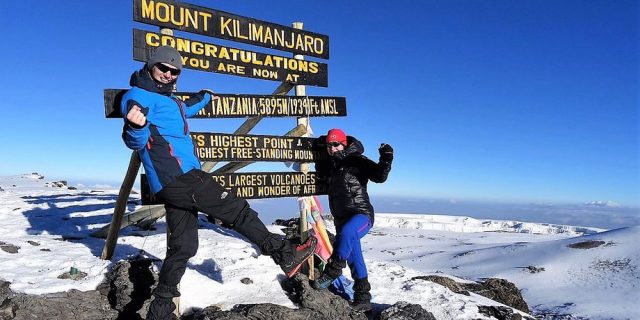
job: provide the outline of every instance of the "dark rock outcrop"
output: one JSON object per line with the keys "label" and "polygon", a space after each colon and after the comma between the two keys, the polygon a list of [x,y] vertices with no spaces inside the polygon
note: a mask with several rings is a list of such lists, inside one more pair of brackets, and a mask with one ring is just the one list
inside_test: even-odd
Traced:
{"label": "dark rock outcrop", "polygon": [[346,300],[341,297],[334,294],[327,290],[315,290],[309,284],[308,278],[303,275],[299,274],[294,277],[283,281],[282,285],[284,290],[288,293],[290,298],[294,303],[298,303],[301,307],[315,311],[321,316],[321,319],[368,319],[365,315],[352,309]]}
{"label": "dark rock outcrop", "polygon": [[480,283],[474,284],[466,284],[465,287],[468,290],[493,300],[527,313],[530,313],[528,305],[522,296],[520,290],[511,282],[504,279],[490,278]]}
{"label": "dark rock outcrop", "polygon": [[487,316],[495,318],[499,320],[521,320],[525,319],[530,320],[535,320],[529,317],[524,317],[518,313],[514,312],[513,309],[507,307],[501,306],[478,306],[479,312]]}
{"label": "dark rock outcrop", "polygon": [[119,312],[122,319],[144,319],[151,299],[151,292],[158,280],[158,276],[151,269],[152,260],[146,259],[138,259],[130,261],[120,261],[115,266],[106,276],[104,281],[98,286],[97,290],[103,295],[107,297],[111,307]]}
{"label": "dark rock outcrop", "polygon": [[0,241],[0,249],[8,253],[15,254],[19,252],[17,251],[21,248],[17,246],[9,243],[7,243]]}
{"label": "dark rock outcrop", "polygon": [[470,291],[496,301],[529,314],[530,311],[528,305],[522,296],[519,289],[512,283],[504,279],[489,278],[482,282],[478,283],[459,283],[450,278],[433,275],[428,276],[420,276],[412,278],[430,281],[444,286],[456,293],[468,295]]}
{"label": "dark rock outcrop", "polygon": [[9,282],[2,282],[0,285],[0,319],[33,319],[66,320],[70,319],[77,320],[114,320],[118,318],[118,311],[112,310],[106,298],[97,291],[91,291],[83,292],[76,290],[72,290],[65,292],[41,295],[14,294],[9,288]]}
{"label": "dark rock outcrop", "polygon": [[[83,292],[76,290],[66,292],[42,295],[33,295],[17,294],[11,291],[8,282],[0,282],[0,320],[9,319],[37,319],[110,320],[114,319],[140,320],[145,318],[153,288],[157,282],[157,275],[151,270],[152,260],[143,259],[128,261],[120,261],[108,272],[104,280],[96,290]],[[319,291],[312,288],[306,276],[299,274],[292,278],[284,280],[280,283],[291,299],[300,308],[294,309],[269,303],[236,305],[231,310],[222,310],[216,306],[190,310],[179,318],[185,320],[331,320],[335,319],[356,320],[378,319],[387,320],[435,320],[434,316],[419,305],[399,302],[391,306],[374,304],[374,312],[368,316],[352,309],[345,299],[326,290]],[[445,277],[429,276],[413,278],[432,281],[449,287],[455,292],[468,295],[467,290],[481,294],[506,304],[510,302],[517,305],[509,296],[519,292],[514,285],[503,279],[488,279],[482,283],[464,284]],[[494,306],[481,306],[479,312],[499,319],[512,320],[523,318],[511,308]]]}
{"label": "dark rock outcrop", "polygon": [[400,301],[383,311],[380,315],[379,319],[382,320],[436,320],[432,313],[425,310],[419,305],[415,304],[411,304],[403,301]]}
{"label": "dark rock outcrop", "polygon": [[567,247],[577,249],[590,249],[595,248],[601,246],[605,244],[605,241],[597,240],[592,240],[588,241],[584,241],[571,244],[567,245]]}

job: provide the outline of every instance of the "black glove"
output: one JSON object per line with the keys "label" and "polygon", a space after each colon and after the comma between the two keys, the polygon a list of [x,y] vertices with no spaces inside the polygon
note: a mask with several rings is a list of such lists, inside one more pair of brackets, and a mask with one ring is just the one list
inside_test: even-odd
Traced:
{"label": "black glove", "polygon": [[343,160],[346,156],[346,154],[344,150],[337,150],[331,154],[331,156],[338,160]]}
{"label": "black glove", "polygon": [[380,159],[384,161],[392,161],[394,152],[390,144],[382,143],[378,150],[380,155]]}

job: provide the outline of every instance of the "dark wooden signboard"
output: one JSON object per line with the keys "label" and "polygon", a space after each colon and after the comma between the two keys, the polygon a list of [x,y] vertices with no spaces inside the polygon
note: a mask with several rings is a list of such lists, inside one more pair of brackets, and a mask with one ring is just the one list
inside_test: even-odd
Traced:
{"label": "dark wooden signboard", "polygon": [[[340,97],[263,95],[234,94],[215,94],[220,98],[211,102],[192,118],[242,118],[258,116],[273,117],[299,117],[308,116],[312,117],[333,116],[346,116],[346,97]],[[122,96],[127,89],[104,89],[105,114],[106,118],[121,118],[119,107]],[[180,99],[184,101],[196,93],[178,92],[174,94]]]}
{"label": "dark wooden signboard", "polygon": [[[232,190],[238,196],[247,199],[273,198],[284,197],[298,197],[314,195],[322,195],[327,194],[327,186],[324,181],[319,180],[315,172],[310,172],[306,174],[299,172],[253,172],[249,173],[230,173],[217,175],[213,175],[212,178],[228,190]],[[144,174],[141,178],[141,197],[144,205],[157,204],[159,203],[150,191],[149,184]]]}
{"label": "dark wooden signboard", "polygon": [[196,147],[196,153],[201,161],[256,161],[279,162],[319,162],[328,160],[328,154],[322,140],[317,138],[294,137],[263,135],[242,135],[218,133],[198,132],[191,132],[191,136]]}
{"label": "dark wooden signboard", "polygon": [[328,66],[324,63],[256,52],[178,37],[137,29],[133,29],[133,58],[139,61],[146,62],[151,52],[158,46],[167,45],[174,47],[179,51],[182,57],[184,67],[197,70],[268,80],[293,83],[300,85],[310,85],[324,87],[328,87]]}
{"label": "dark wooden signboard", "polygon": [[167,28],[229,40],[311,56],[327,59],[329,58],[329,40],[328,36],[268,22],[181,2],[166,0],[133,0],[133,17],[135,21]]}

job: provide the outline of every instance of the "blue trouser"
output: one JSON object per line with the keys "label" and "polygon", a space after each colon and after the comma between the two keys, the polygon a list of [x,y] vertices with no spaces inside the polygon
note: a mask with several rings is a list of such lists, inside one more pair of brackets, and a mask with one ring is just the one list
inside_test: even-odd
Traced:
{"label": "blue trouser", "polygon": [[337,227],[337,232],[335,244],[335,253],[340,260],[346,260],[350,268],[353,279],[361,279],[367,277],[367,270],[362,253],[360,239],[364,237],[367,234],[371,227],[371,223],[367,215],[359,214],[352,217],[343,225]]}

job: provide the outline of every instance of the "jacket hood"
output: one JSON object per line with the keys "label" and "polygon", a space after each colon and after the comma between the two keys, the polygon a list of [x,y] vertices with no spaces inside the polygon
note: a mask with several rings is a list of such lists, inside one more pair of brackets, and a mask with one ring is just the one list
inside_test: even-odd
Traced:
{"label": "jacket hood", "polygon": [[353,137],[349,136],[347,136],[347,146],[344,150],[345,154],[345,156],[355,155],[359,155],[364,153],[364,147],[360,141]]}
{"label": "jacket hood", "polygon": [[137,71],[133,72],[130,78],[130,85],[152,92],[166,95],[170,95],[173,91],[173,86],[175,81],[165,84],[160,83],[154,80],[151,75],[146,65],[143,68]]}

